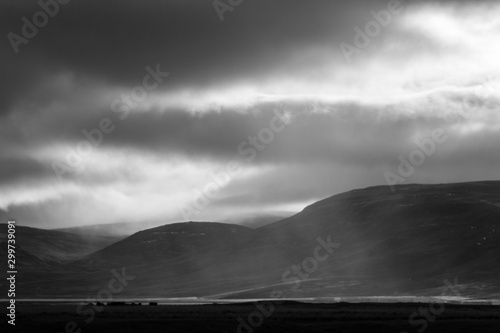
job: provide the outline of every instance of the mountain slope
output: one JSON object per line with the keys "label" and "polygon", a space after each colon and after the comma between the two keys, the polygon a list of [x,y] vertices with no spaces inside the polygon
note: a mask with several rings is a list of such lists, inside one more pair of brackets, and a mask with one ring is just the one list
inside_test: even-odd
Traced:
{"label": "mountain slope", "polygon": [[243,214],[232,216],[226,219],[220,222],[241,225],[255,229],[289,217],[297,213],[278,211],[275,212],[262,213],[248,214]]}
{"label": "mountain slope", "polygon": [[[372,294],[380,292],[418,292],[419,288],[442,285],[444,279],[452,280],[457,277],[465,282],[491,285],[499,277],[500,269],[494,262],[500,262],[500,182],[476,182],[472,183],[429,185],[401,185],[393,193],[388,186],[380,186],[347,192],[320,201],[307,207],[297,215],[259,229],[261,243],[302,243],[306,239],[312,240],[319,235],[331,235],[332,239],[342,244],[335,256],[338,260],[320,265],[316,276],[334,281],[336,276],[359,277],[350,281],[357,283],[357,288],[347,288],[349,293],[368,292]],[[378,286],[362,290],[363,280],[375,282]],[[333,288],[335,292],[344,291]]]}
{"label": "mountain slope", "polygon": [[170,224],[138,232],[120,241],[90,255],[80,263],[86,266],[123,262],[125,264],[141,263],[145,261],[153,261],[170,259],[182,256],[190,256],[202,255],[227,248],[237,248],[246,242],[253,233],[252,229],[243,226],[219,223],[203,222],[187,222]]}
{"label": "mountain slope", "polygon": [[77,235],[65,232],[53,230],[49,230],[20,226],[16,225],[16,244],[31,255],[45,261],[62,262],[66,262],[78,259],[103,248],[121,239],[122,237]]}

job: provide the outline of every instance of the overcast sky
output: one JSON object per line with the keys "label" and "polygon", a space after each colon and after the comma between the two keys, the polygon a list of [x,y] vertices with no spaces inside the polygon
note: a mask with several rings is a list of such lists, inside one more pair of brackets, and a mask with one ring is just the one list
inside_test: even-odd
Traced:
{"label": "overcast sky", "polygon": [[[500,179],[500,116],[497,104],[500,93],[500,4],[493,2],[469,1],[404,1],[390,17],[380,14],[385,25],[371,31],[372,37],[356,50],[356,26],[364,31],[375,13],[389,12],[389,1],[293,1],[244,0],[238,5],[219,14],[211,1],[91,1],[73,0],[62,6],[34,36],[23,40],[23,16],[30,22],[41,7],[34,1],[3,1],[0,5],[1,56],[0,123],[0,218],[15,218],[22,224],[45,228],[131,221],[219,220],[244,213],[280,211],[298,211],[314,201],[351,189],[387,184],[387,174],[397,175],[401,156],[407,160],[418,147],[417,143],[430,138],[437,129],[442,140],[411,175],[399,178],[406,183],[436,183]],[[222,186],[206,186],[215,182],[209,173],[221,173],[230,161],[237,161],[240,171]],[[143,100],[133,99],[128,110],[120,99],[145,82],[150,89]],[[103,121],[109,133],[103,133],[100,144],[90,144],[83,132],[98,128]],[[82,140],[89,153],[69,165]],[[192,207],[197,209],[188,219],[181,213]],[[149,73],[159,69],[158,81]],[[254,146],[249,136],[259,140]]]}

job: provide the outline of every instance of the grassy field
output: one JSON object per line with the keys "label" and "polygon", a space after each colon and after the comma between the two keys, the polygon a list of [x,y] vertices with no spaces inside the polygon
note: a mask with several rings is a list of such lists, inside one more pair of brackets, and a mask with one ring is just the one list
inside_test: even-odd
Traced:
{"label": "grassy field", "polygon": [[[184,332],[230,332],[240,333],[261,332],[372,332],[442,332],[500,332],[500,307],[488,306],[469,306],[447,304],[440,315],[433,315],[428,304],[375,304],[371,303],[351,304],[346,303],[330,304],[309,304],[294,302],[279,303],[255,303],[213,305],[105,306],[99,312],[97,307],[86,306],[77,310],[77,304],[20,304],[17,309],[17,316],[15,329],[2,317],[1,321],[2,331],[24,332],[50,332],[54,333],[67,332]],[[414,318],[411,326],[409,316],[421,310],[429,317],[419,315]]]}

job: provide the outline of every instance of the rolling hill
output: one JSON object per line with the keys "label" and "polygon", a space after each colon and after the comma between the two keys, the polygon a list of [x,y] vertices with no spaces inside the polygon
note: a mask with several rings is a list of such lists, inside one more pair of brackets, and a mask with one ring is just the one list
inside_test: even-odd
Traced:
{"label": "rolling hill", "polygon": [[54,230],[50,230],[34,228],[16,225],[16,247],[24,251],[31,256],[33,256],[44,262],[50,261],[51,262],[62,263],[76,260],[96,251],[106,247],[121,239],[122,237],[87,235],[82,234],[80,235]]}
{"label": "rolling hill", "polygon": [[[294,216],[254,229],[235,225],[205,222],[172,224],[142,231],[89,255],[83,259],[66,264],[74,273],[57,276],[67,287],[61,296],[94,294],[111,277],[110,270],[123,268],[135,278],[120,296],[141,297],[178,297],[183,296],[237,298],[270,297],[274,289],[288,297],[313,297],[399,295],[440,295],[445,281],[458,283],[461,295],[471,297],[500,297],[500,200],[500,182],[488,181],[457,184],[419,185],[399,185],[393,191],[387,186],[379,186],[345,192],[316,202]],[[51,294],[51,280],[36,285]],[[336,247],[327,253],[326,243],[337,243]],[[328,254],[326,259],[319,261],[317,255],[324,257]]]}

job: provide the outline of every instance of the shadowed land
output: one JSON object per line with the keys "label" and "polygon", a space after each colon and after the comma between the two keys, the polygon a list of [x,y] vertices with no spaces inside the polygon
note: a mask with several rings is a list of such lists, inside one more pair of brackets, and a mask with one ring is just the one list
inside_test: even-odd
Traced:
{"label": "shadowed land", "polygon": [[[91,316],[88,311],[83,315],[76,314],[77,304],[56,305],[52,304],[19,304],[15,332],[50,332],[55,333],[64,332],[68,322],[74,321],[77,325],[73,332],[109,332],[238,332],[244,333],[255,332],[395,332],[416,332],[426,326],[425,333],[440,332],[498,332],[500,328],[500,307],[484,305],[468,305],[446,304],[441,314],[435,316],[430,312],[429,304],[419,304],[399,303],[395,304],[365,303],[310,304],[287,301],[281,304],[266,302],[233,304],[136,306],[104,306],[102,312],[95,312],[95,317],[90,321]],[[429,321],[419,315],[414,318],[412,326],[409,321],[409,316],[425,308],[433,321]],[[79,310],[89,310],[88,306]],[[252,327],[249,322],[256,324],[261,323]]]}

